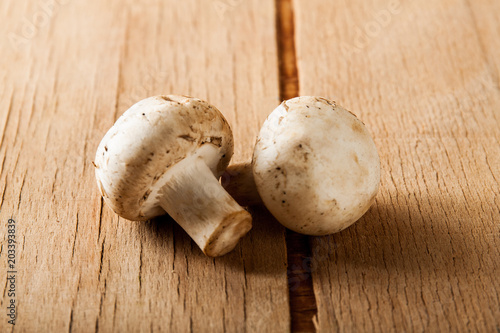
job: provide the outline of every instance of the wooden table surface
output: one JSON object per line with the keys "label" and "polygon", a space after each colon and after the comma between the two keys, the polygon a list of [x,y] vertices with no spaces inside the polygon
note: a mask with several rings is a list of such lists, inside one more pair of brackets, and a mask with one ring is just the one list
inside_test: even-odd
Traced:
{"label": "wooden table surface", "polygon": [[[25,1],[3,0],[0,4],[0,246],[0,332],[285,332],[289,331],[354,332],[499,332],[500,326],[500,1],[494,0],[352,0],[182,0],[35,0]],[[235,163],[249,160],[260,125],[281,100],[299,95],[318,95],[333,99],[359,116],[373,134],[382,162],[381,188],[374,205],[358,223],[336,235],[310,238],[285,231],[263,207],[251,207],[255,226],[231,254],[216,259],[205,257],[182,229],[166,216],[142,224],[118,218],[102,201],[96,186],[92,164],[97,145],[108,128],[133,103],[148,96],[168,93],[192,95],[207,100],[221,109],[233,128],[235,139]],[[11,300],[16,306],[15,327],[8,322]],[[15,265],[11,267],[7,259],[15,247]]]}

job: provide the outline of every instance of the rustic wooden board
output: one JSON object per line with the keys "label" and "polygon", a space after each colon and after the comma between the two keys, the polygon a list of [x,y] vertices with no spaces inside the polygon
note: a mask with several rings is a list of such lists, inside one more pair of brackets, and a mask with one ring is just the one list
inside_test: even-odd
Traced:
{"label": "rustic wooden board", "polygon": [[217,259],[206,258],[187,235],[169,219],[163,217],[147,223],[133,223],[119,218],[102,203],[95,184],[92,162],[99,141],[118,116],[135,102],[150,95],[170,93],[187,94],[208,100],[222,110],[233,128],[235,136],[235,162],[249,159],[260,124],[279,101],[279,86],[274,1],[100,1],[94,0],[18,1],[8,0],[0,2],[0,159],[1,163],[0,260],[1,301],[0,332],[14,330],[7,322],[6,307],[10,300],[6,281],[7,249],[7,220],[12,217],[17,223],[17,268],[16,297],[18,316],[14,332],[97,331],[101,332],[270,331],[288,331],[290,326],[284,230],[262,209],[254,211],[254,229],[231,254]]}
{"label": "rustic wooden board", "polygon": [[[0,331],[40,332],[217,331],[311,331],[313,313],[318,331],[500,331],[500,85],[500,2],[492,0],[465,2],[456,0],[430,1],[375,0],[371,1],[270,0],[153,1],[9,0],[0,2],[0,281],[7,281],[8,218],[16,220],[16,297],[18,316],[15,329],[7,321],[6,310],[0,314]],[[288,250],[285,246],[285,232],[263,208],[253,208],[254,229],[229,256],[208,259],[173,221],[163,217],[147,223],[133,223],[120,219],[103,204],[96,189],[91,161],[102,135],[128,106],[147,96],[166,93],[190,94],[210,101],[222,110],[233,128],[236,142],[234,163],[249,160],[255,137],[264,118],[282,99],[300,95],[321,95],[338,101],[358,115],[372,132],[382,159],[382,185],[375,206],[354,226],[334,236],[308,239],[288,232]],[[1,284],[0,306],[5,310],[9,302],[9,283]],[[312,270],[306,270],[312,253]],[[287,281],[287,250],[290,269]]]}
{"label": "rustic wooden board", "polygon": [[295,0],[296,42],[298,65],[299,89],[301,95],[320,95],[331,98],[350,109],[364,121],[374,137],[380,153],[382,166],[382,184],[376,203],[356,225],[334,236],[312,239],[313,268],[312,275],[318,310],[316,321],[320,332],[343,331],[389,332],[416,331],[475,331],[490,332],[500,330],[500,188],[500,92],[498,79],[500,75],[500,5],[498,1],[386,1],[349,1]]}

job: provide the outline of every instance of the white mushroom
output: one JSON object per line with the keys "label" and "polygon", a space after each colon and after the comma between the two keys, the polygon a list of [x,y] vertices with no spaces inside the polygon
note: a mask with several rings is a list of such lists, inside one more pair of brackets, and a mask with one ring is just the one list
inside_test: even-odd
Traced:
{"label": "white mushroom", "polygon": [[[285,101],[270,114],[260,131],[253,155],[253,174],[256,187],[264,204],[279,222],[288,228],[300,233],[311,235],[325,235],[343,230],[360,218],[368,209],[374,201],[380,183],[380,162],[376,147],[369,133],[362,122],[352,113],[324,98],[303,96]],[[226,179],[226,189],[242,203],[255,201],[255,195],[245,191],[252,188],[252,184],[241,185],[252,181],[244,172],[245,167],[240,165],[228,169],[222,179]]]}
{"label": "white mushroom", "polygon": [[103,138],[97,150],[95,161],[97,183],[104,199],[114,212],[129,220],[144,221],[167,212],[191,237],[207,256],[219,256],[231,251],[242,237],[251,229],[251,215],[237,204],[219,183],[218,179],[228,165],[233,152],[233,139],[231,129],[221,113],[207,102],[191,97],[169,95],[151,97],[136,103],[120,117]]}

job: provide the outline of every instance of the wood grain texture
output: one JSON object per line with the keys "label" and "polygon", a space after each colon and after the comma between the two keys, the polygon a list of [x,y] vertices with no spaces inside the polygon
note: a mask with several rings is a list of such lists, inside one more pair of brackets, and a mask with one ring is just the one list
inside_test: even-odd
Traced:
{"label": "wood grain texture", "polygon": [[1,306],[4,310],[9,299],[5,293],[7,220],[12,217],[17,221],[17,289],[18,317],[15,328],[8,324],[3,310],[0,316],[0,331],[31,332],[184,332],[189,331],[278,332],[290,330],[284,227],[278,226],[264,210],[254,211],[254,228],[232,254],[216,259],[206,258],[187,235],[168,218],[161,218],[145,223],[133,223],[119,218],[103,204],[96,188],[92,161],[100,139],[121,113],[138,100],[151,95],[170,93],[192,95],[209,101],[221,109],[233,128],[236,142],[234,162],[249,159],[260,124],[279,101],[279,92],[274,1],[86,1],[80,0],[52,1],[8,1],[0,2],[0,52],[1,58],[0,85],[0,158],[1,166],[0,256]]}
{"label": "wood grain texture", "polygon": [[[289,306],[289,292],[294,281],[287,279],[287,253],[284,229],[262,208],[253,208],[254,228],[233,253],[218,259],[207,258],[175,223],[166,217],[143,223],[132,223],[116,217],[102,202],[97,191],[91,162],[100,139],[121,113],[140,98],[163,93],[188,94],[208,100],[225,114],[235,133],[235,162],[248,162],[260,124],[281,99],[297,95],[320,95],[333,99],[359,115],[374,136],[382,160],[382,184],[376,203],[358,223],[333,237],[310,237],[311,251],[303,251],[304,237],[288,244],[292,262],[303,263],[311,253],[311,271],[289,267],[290,276],[311,276],[318,310],[315,324],[320,332],[500,331],[500,46],[500,2],[492,0],[392,1],[253,0],[161,1],[6,0],[0,6],[0,307],[7,307],[7,219],[17,220],[17,291],[18,317],[15,328],[7,323],[5,312],[0,313],[0,332],[164,332],[207,331],[252,332],[311,331],[312,295],[301,289],[290,291],[296,302]],[[281,4],[296,13],[294,23],[275,16]]]}
{"label": "wood grain texture", "polygon": [[347,1],[295,0],[297,53],[300,94],[325,96],[335,100],[357,114],[365,123],[373,135],[381,157],[382,169],[381,188],[375,204],[359,222],[341,233],[312,240],[313,267],[312,276],[318,308],[317,325],[320,332],[403,332],[421,331],[436,332],[495,332],[500,330],[500,182],[500,39],[500,4],[494,0],[466,1],[451,0],[435,1]]}

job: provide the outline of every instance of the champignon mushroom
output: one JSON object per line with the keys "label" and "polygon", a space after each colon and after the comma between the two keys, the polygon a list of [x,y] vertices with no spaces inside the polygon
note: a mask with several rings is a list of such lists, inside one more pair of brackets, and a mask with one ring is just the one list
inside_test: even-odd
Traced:
{"label": "champignon mushroom", "polygon": [[232,250],[238,242],[251,228],[251,215],[236,203],[220,184],[218,179],[227,166],[233,153],[233,139],[231,129],[222,114],[213,106],[204,101],[190,97],[170,95],[151,97],[136,103],[120,117],[103,138],[98,148],[94,162],[97,182],[103,198],[116,214],[130,220],[143,221],[167,213],[186,231],[207,256],[220,256]]}
{"label": "champignon mushroom", "polygon": [[[253,179],[264,204],[279,222],[288,228],[297,232],[310,235],[325,235],[343,230],[359,219],[373,203],[379,187],[380,177],[380,162],[376,147],[364,124],[353,114],[335,103],[324,98],[304,96],[285,101],[270,114],[261,129],[253,154]],[[223,178],[226,182],[226,189],[243,204],[247,201],[255,201],[255,194],[244,191],[253,188],[251,184],[241,185],[251,181],[247,174],[238,172],[245,170],[245,166],[230,167]]]}

